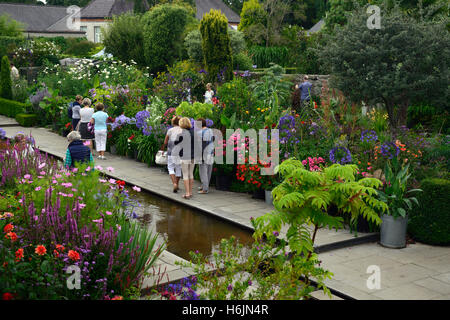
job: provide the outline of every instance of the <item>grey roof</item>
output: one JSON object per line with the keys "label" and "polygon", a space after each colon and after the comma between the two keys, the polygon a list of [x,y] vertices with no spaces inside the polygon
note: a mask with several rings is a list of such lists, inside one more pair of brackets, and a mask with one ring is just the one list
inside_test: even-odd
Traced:
{"label": "grey roof", "polygon": [[314,33],[318,32],[319,31],[324,27],[325,23],[324,19],[323,18],[313,26],[307,31],[307,34]]}
{"label": "grey roof", "polygon": [[98,18],[112,17],[114,15],[119,15],[131,11],[133,11],[134,7],[134,1],[130,0],[93,0],[85,7],[81,11],[81,18],[85,18],[89,19]]}
{"label": "grey roof", "polygon": [[199,20],[201,20],[204,14],[208,13],[211,9],[220,10],[227,18],[229,23],[240,23],[240,16],[231,9],[225,4],[224,4],[222,0],[196,0],[196,9],[197,7],[196,18]]}
{"label": "grey roof", "polygon": [[0,14],[7,14],[13,19],[22,23],[26,32],[75,32],[67,28],[65,20],[68,15],[66,11],[67,7],[56,6],[32,5],[24,4],[0,3]]}

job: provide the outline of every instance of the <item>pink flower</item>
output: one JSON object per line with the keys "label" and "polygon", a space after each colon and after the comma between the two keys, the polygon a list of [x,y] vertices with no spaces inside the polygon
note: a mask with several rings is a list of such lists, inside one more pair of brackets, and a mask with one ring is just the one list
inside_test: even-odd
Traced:
{"label": "pink flower", "polygon": [[45,175],[47,173],[45,171],[41,171],[40,173],[41,175]]}
{"label": "pink flower", "polygon": [[68,197],[72,198],[73,196],[73,194],[71,193],[67,195]]}
{"label": "pink flower", "polygon": [[30,179],[31,177],[31,175],[29,174],[25,174],[24,177],[26,179]]}
{"label": "pink flower", "polygon": [[108,181],[104,179],[99,179],[99,182],[104,183],[106,183]]}
{"label": "pink flower", "polygon": [[91,169],[91,168],[92,167],[88,166],[85,171],[89,172]]}
{"label": "pink flower", "polygon": [[53,184],[57,184],[57,180],[53,180],[52,182]]}
{"label": "pink flower", "polygon": [[72,175],[71,174],[70,172],[66,172],[65,174],[67,177]]}
{"label": "pink flower", "polygon": [[62,177],[62,175],[56,174],[55,177],[57,179]]}
{"label": "pink flower", "polygon": [[39,186],[35,188],[35,191],[40,191],[41,189],[41,187]]}
{"label": "pink flower", "polygon": [[80,203],[79,204],[80,209],[82,209],[86,207],[86,204]]}
{"label": "pink flower", "polygon": [[98,165],[94,167],[96,170],[102,170],[104,169],[100,166]]}
{"label": "pink flower", "polygon": [[137,192],[141,192],[141,188],[137,186],[133,186],[133,188],[131,188]]}
{"label": "pink flower", "polygon": [[38,180],[39,179],[45,178],[42,176],[37,176]]}
{"label": "pink flower", "polygon": [[78,172],[78,168],[74,168],[71,170],[75,173]]}
{"label": "pink flower", "polygon": [[112,212],[108,211],[104,212],[107,214],[105,215],[112,215]]}
{"label": "pink flower", "polygon": [[103,221],[103,219],[98,219],[96,220],[92,220],[93,222],[98,223],[102,223]]}
{"label": "pink flower", "polygon": [[88,140],[84,142],[83,145],[88,146],[92,143]]}
{"label": "pink flower", "polygon": [[79,191],[77,189],[73,188],[72,187],[71,191],[75,192]]}
{"label": "pink flower", "polygon": [[307,163],[307,160],[303,160],[302,163],[304,165],[308,164]]}
{"label": "pink flower", "polygon": [[117,229],[120,231],[121,230],[121,226],[117,224],[116,225]]}
{"label": "pink flower", "polygon": [[111,167],[107,167],[107,169],[109,172],[113,172],[114,170],[115,169]]}
{"label": "pink flower", "polygon": [[114,179],[109,179],[109,183],[114,184],[116,183],[116,180]]}
{"label": "pink flower", "polygon": [[43,163],[39,165],[38,168],[41,169],[44,167],[45,167],[46,163]]}

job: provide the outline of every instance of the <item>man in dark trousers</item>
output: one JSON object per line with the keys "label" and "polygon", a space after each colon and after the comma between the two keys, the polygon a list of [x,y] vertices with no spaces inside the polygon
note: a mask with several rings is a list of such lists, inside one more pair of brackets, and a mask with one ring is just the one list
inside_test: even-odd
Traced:
{"label": "man in dark trousers", "polygon": [[303,79],[303,81],[300,85],[296,85],[296,89],[300,89],[301,97],[300,96],[301,102],[301,107],[303,108],[308,106],[310,102],[311,98],[311,93],[312,85],[309,81],[308,82],[309,78],[306,74]]}

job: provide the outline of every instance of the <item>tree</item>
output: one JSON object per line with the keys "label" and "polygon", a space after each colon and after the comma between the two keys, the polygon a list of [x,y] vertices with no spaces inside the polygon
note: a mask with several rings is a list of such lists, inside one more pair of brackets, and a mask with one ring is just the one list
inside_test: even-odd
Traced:
{"label": "tree", "polygon": [[13,37],[22,37],[22,33],[23,25],[15,20],[11,19],[8,15],[4,14],[0,16],[0,36]]}
{"label": "tree", "polygon": [[167,66],[171,65],[182,56],[183,42],[182,36],[187,22],[188,13],[187,9],[179,5],[163,4],[154,7],[143,16],[144,30],[144,53],[147,65],[153,73],[164,70]]}
{"label": "tree", "polygon": [[122,61],[127,63],[133,60],[141,66],[145,65],[144,46],[143,47],[144,38],[142,17],[139,15],[135,15],[130,13],[126,13],[119,16],[115,16],[109,26],[109,27],[102,30],[103,34],[103,42],[106,52],[110,53]]}
{"label": "tree", "polygon": [[407,107],[415,100],[429,100],[440,101],[444,106],[448,105],[449,97],[450,70],[448,57],[450,56],[450,37],[446,25],[449,19],[434,23],[422,20],[418,21],[401,12],[399,8],[388,10],[382,5],[382,14],[381,29],[368,29],[367,24],[368,15],[362,7],[352,13],[348,22],[345,26],[336,28],[334,34],[327,36],[326,45],[319,51],[320,59],[332,75],[331,84],[342,92],[354,102],[363,101],[367,103],[380,102],[384,103],[388,113],[391,128],[395,130],[401,125],[406,125]]}
{"label": "tree", "polygon": [[243,7],[244,0],[222,0],[227,6],[231,8],[234,12],[239,13],[240,13]]}
{"label": "tree", "polygon": [[8,99],[12,99],[12,88],[11,71],[10,64],[9,60],[7,56],[3,56],[2,60],[1,60],[0,81],[0,97],[3,98]]}
{"label": "tree", "polygon": [[202,38],[202,46],[204,57],[204,63],[208,76],[210,82],[222,81],[222,80],[226,81],[233,78],[233,70],[232,53],[228,31],[228,21],[225,15],[220,12],[221,11],[211,9],[211,11],[204,15],[200,23],[200,30]]}

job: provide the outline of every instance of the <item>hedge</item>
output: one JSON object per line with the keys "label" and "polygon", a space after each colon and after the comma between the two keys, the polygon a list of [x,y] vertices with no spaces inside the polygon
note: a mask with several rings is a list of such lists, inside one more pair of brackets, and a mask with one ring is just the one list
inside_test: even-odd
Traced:
{"label": "hedge", "polygon": [[10,117],[15,118],[17,114],[22,113],[25,111],[27,105],[26,104],[11,100],[0,98],[0,114],[3,115]]}
{"label": "hedge", "polygon": [[22,126],[27,127],[31,127],[35,125],[37,120],[37,115],[35,114],[30,114],[18,113],[15,118],[18,123]]}
{"label": "hedge", "polygon": [[450,245],[450,180],[442,179],[426,179],[421,182],[421,189],[424,191],[417,195],[419,206],[415,206],[409,216],[408,230],[411,236],[416,240],[427,244],[438,245]]}

